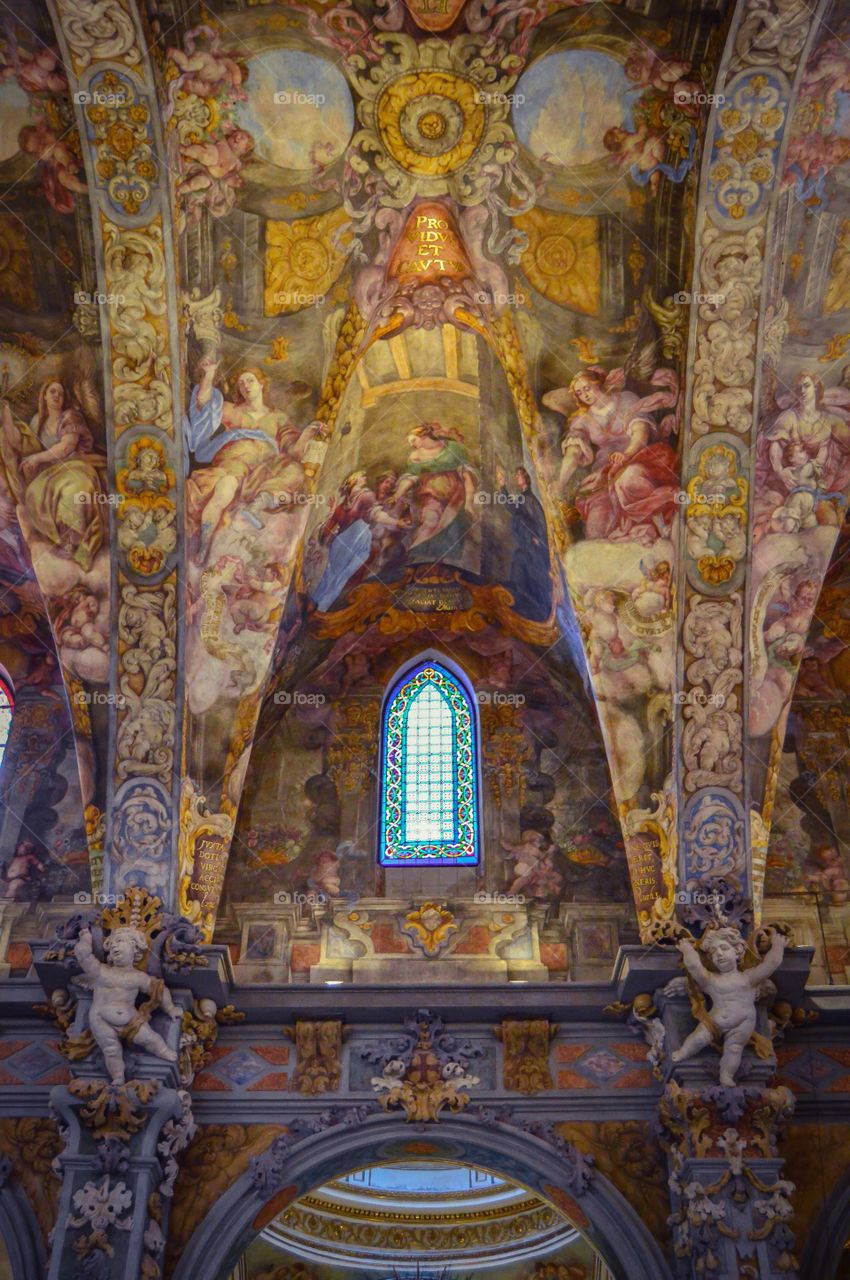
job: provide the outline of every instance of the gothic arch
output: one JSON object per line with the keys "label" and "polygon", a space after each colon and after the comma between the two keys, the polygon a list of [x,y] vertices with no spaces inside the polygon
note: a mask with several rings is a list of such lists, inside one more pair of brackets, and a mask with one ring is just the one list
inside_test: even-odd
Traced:
{"label": "gothic arch", "polygon": [[254,1234],[286,1205],[304,1193],[357,1167],[392,1157],[398,1159],[414,1140],[419,1157],[427,1146],[434,1158],[461,1160],[509,1177],[548,1198],[585,1233],[618,1280],[670,1280],[670,1272],[660,1247],[629,1202],[595,1169],[586,1190],[579,1192],[574,1180],[574,1172],[561,1154],[544,1140],[492,1119],[466,1115],[441,1121],[436,1128],[413,1127],[402,1119],[374,1116],[360,1123],[338,1126],[296,1142],[286,1154],[285,1175],[276,1178],[272,1195],[257,1189],[250,1172],[243,1174],[217,1202],[192,1236],[174,1272],[173,1280],[225,1280]]}

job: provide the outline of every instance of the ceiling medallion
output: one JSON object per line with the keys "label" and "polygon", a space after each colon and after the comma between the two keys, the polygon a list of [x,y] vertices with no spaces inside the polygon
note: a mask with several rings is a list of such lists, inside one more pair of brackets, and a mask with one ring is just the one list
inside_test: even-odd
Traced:
{"label": "ceiling medallion", "polygon": [[485,130],[486,111],[481,94],[472,81],[450,72],[421,70],[407,73],[386,85],[377,102],[376,117],[380,137],[392,158],[409,173],[430,177],[452,174],[469,162],[478,147]]}
{"label": "ceiling medallion", "polygon": [[[486,36],[462,35],[450,41],[436,39],[416,40],[403,32],[382,32],[373,41],[380,53],[346,69],[356,99],[359,124],[350,144],[349,162],[356,173],[373,173],[385,207],[404,209],[417,198],[448,196],[464,207],[486,202],[489,193],[507,182],[511,190],[524,190],[527,184],[517,168],[517,145],[510,122],[511,92],[517,80],[516,59],[507,54],[499,61],[487,60]],[[356,201],[348,213],[357,215]]]}

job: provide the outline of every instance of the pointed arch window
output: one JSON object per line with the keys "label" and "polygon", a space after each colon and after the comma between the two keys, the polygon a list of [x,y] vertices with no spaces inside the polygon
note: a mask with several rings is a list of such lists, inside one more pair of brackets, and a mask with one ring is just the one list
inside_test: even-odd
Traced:
{"label": "pointed arch window", "polygon": [[395,682],[385,703],[382,727],[382,807],[380,861],[383,865],[455,866],[477,864],[479,853],[477,733],[474,701],[465,684],[437,661],[421,659]]}
{"label": "pointed arch window", "polygon": [[0,765],[2,763],[9,737],[14,707],[14,697],[10,685],[0,676]]}

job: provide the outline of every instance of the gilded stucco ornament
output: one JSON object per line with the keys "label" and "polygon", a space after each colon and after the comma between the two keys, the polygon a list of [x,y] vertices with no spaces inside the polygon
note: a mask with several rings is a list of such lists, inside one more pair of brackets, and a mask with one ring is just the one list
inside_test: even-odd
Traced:
{"label": "gilded stucco ornament", "polygon": [[725,592],[738,584],[743,576],[747,544],[747,503],[749,484],[743,473],[743,464],[737,442],[712,437],[711,442],[704,442],[695,452],[691,476],[687,483],[686,528],[685,542],[690,576],[704,590]]}
{"label": "gilded stucco ornament", "polygon": [[685,789],[694,792],[704,786],[720,785],[736,793],[741,791],[743,779],[742,747],[743,725],[738,702],[738,687],[743,679],[742,601],[737,591],[727,600],[713,600],[694,595],[684,622],[682,635],[686,656],[685,672],[688,684],[683,710],[685,721],[682,739],[682,753],[686,768]]}
{"label": "gilded stucco ornament", "polygon": [[740,225],[746,225],[762,217],[776,178],[775,159],[785,121],[788,87],[784,77],[760,71],[742,77],[725,88],[725,101],[717,116],[719,128],[715,134],[712,156],[708,167],[709,189],[714,197],[713,215],[722,221],[731,220]]}
{"label": "gilded stucco ornament", "polygon": [[149,208],[158,171],[152,133],[150,103],[131,77],[109,69],[93,76],[85,93],[90,100],[84,106],[83,114],[88,138],[94,152],[94,174],[96,185],[104,190],[115,212],[131,217],[145,214]]}
{"label": "gilded stucco ornament", "polygon": [[482,56],[483,39],[462,35],[449,42],[432,38],[418,43],[405,34],[385,33],[374,38],[380,52],[378,59],[357,57],[345,69],[359,98],[358,115],[361,126],[352,139],[348,163],[360,175],[377,168],[385,185],[384,204],[402,209],[416,197],[449,195],[463,205],[480,204],[503,177],[502,169],[511,170],[516,166],[517,148],[509,121],[509,92],[516,80],[516,74],[486,62]]}
{"label": "gilded stucco ornament", "polygon": [[67,0],[56,4],[77,74],[98,61],[105,60],[124,63],[129,66],[137,66],[142,60],[134,19],[127,3],[122,0]]}
{"label": "gilded stucco ornament", "polygon": [[503,1047],[503,1079],[505,1088],[529,1095],[554,1088],[554,1083],[549,1064],[550,1043],[559,1028],[545,1019],[526,1020],[504,1020],[493,1030]]}
{"label": "gilded stucco ornament", "polygon": [[435,902],[426,902],[419,908],[411,909],[404,918],[401,927],[401,932],[410,939],[414,947],[429,958],[434,958],[446,950],[459,927],[452,912],[443,905]]}
{"label": "gilded stucco ornament", "polygon": [[436,1122],[444,1108],[456,1113],[465,1109],[471,1099],[465,1088],[480,1084],[480,1079],[469,1071],[470,1063],[481,1051],[457,1040],[445,1031],[442,1020],[426,1010],[419,1010],[416,1016],[405,1022],[405,1036],[388,1047],[360,1050],[361,1056],[381,1067],[380,1074],[372,1077],[371,1084],[384,1111],[404,1110],[408,1122]]}
{"label": "gilded stucco ornament", "polygon": [[299,1019],[293,1028],[284,1028],[284,1033],[295,1041],[296,1064],[291,1081],[291,1090],[306,1096],[316,1096],[337,1090],[340,1085],[342,1070],[342,1046],[344,1033],[341,1021],[332,1019],[320,1021],[303,1020]]}
{"label": "gilded stucco ornament", "polygon": [[266,242],[264,300],[264,313],[269,316],[293,314],[306,308],[321,304],[344,268],[346,260],[345,246],[351,238],[346,234],[349,218],[343,209],[336,209],[324,214],[292,221],[269,221],[266,227]]}
{"label": "gilded stucco ornament", "polygon": [[697,308],[696,349],[693,365],[693,405],[689,431],[696,437],[712,430],[727,430],[742,435],[750,431],[753,421],[753,384],[755,372],[755,348],[763,267],[764,229],[760,224],[745,231],[721,231],[706,221],[700,236],[699,280],[701,299]]}
{"label": "gilded stucco ornament", "polygon": [[173,432],[172,392],[170,379],[167,313],[166,267],[161,220],[155,219],[146,227],[128,230],[103,218],[102,223],[104,263],[108,292],[121,300],[121,305],[112,308],[110,318],[112,327],[111,342],[114,419],[118,430],[144,421]]}
{"label": "gilded stucco ornament", "polygon": [[812,8],[805,0],[746,0],[743,17],[734,39],[734,54],[729,66],[730,75],[745,67],[756,65],[764,67],[776,66],[790,76],[798,70],[800,54],[805,44],[812,19]]}
{"label": "gilded stucco ornament", "polygon": [[117,776],[121,781],[133,777],[146,777],[167,784],[171,781],[174,753],[173,731],[175,714],[176,668],[176,647],[173,639],[175,607],[175,586],[169,582],[155,589],[146,589],[127,583],[123,587],[118,616],[118,634],[122,644],[123,668],[120,681],[121,699],[117,740]]}

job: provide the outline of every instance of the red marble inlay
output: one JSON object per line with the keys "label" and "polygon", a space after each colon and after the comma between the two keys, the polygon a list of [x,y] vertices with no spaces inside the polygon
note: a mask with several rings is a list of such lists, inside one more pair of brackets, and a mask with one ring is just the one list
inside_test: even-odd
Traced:
{"label": "red marble inlay", "polygon": [[16,941],[10,943],[7,949],[6,959],[12,969],[16,970],[21,969],[28,970],[32,963],[32,953],[28,944],[22,941]]}
{"label": "red marble inlay", "polygon": [[584,1044],[575,1045],[562,1043],[555,1046],[555,1061],[559,1063],[567,1063],[574,1062],[586,1052],[591,1046]]}
{"label": "red marble inlay", "polygon": [[644,1043],[636,1041],[631,1041],[624,1043],[616,1043],[608,1047],[620,1056],[628,1060],[641,1062],[645,1061],[648,1055],[648,1046]]}
{"label": "red marble inlay", "polygon": [[613,1082],[613,1087],[618,1089],[635,1088],[645,1088],[652,1085],[653,1079],[651,1070],[647,1067],[638,1067]]}
{"label": "red marble inlay", "polygon": [[566,944],[558,943],[541,942],[540,947],[541,962],[549,969],[558,970],[566,970],[568,965]]}
{"label": "red marble inlay", "polygon": [[28,1045],[30,1041],[0,1041],[0,1060],[5,1059]]}
{"label": "red marble inlay", "polygon": [[290,1059],[290,1049],[288,1045],[251,1045],[250,1048],[257,1054],[269,1062],[276,1065],[281,1065],[288,1064]]}
{"label": "red marble inlay", "polygon": [[210,1091],[224,1091],[228,1092],[233,1091],[231,1085],[205,1071],[201,1071],[196,1076],[193,1085],[193,1090]]}
{"label": "red marble inlay", "polygon": [[288,1087],[288,1074],[284,1072],[269,1074],[249,1085],[247,1091],[287,1091]]}
{"label": "red marble inlay", "polygon": [[568,1070],[559,1070],[557,1073],[557,1087],[560,1089],[593,1089],[598,1087],[597,1083],[582,1076],[575,1072]]}
{"label": "red marble inlay", "polygon": [[458,956],[463,955],[484,955],[488,953],[492,935],[490,929],[485,925],[475,925],[470,928],[466,937],[455,949],[453,954]]}
{"label": "red marble inlay", "polygon": [[290,962],[291,969],[296,972],[308,971],[311,966],[319,963],[320,957],[320,946],[318,942],[314,943],[296,942],[292,947]]}

